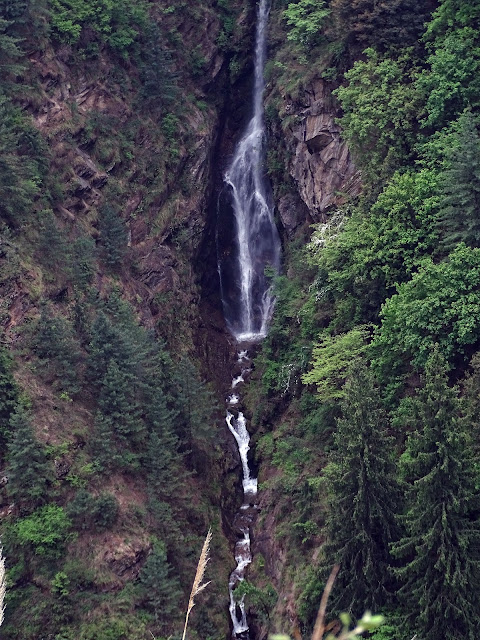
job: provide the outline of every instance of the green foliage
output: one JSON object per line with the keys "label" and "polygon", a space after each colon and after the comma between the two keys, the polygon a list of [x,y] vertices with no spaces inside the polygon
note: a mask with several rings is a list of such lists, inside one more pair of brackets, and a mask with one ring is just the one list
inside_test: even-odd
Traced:
{"label": "green foliage", "polygon": [[287,36],[288,39],[301,45],[306,48],[310,48],[321,42],[323,35],[323,28],[327,19],[331,12],[323,0],[298,0],[295,2],[291,2],[283,13],[289,28]]}
{"label": "green foliage", "polygon": [[468,106],[478,106],[480,99],[479,69],[480,59],[480,51],[478,37],[478,30],[480,23],[480,16],[476,3],[462,3],[457,0],[442,0],[426,30],[425,39],[430,54],[427,59],[428,67],[419,78],[419,87],[427,95],[425,125],[439,128],[455,118]]}
{"label": "green foliage", "polygon": [[454,27],[475,26],[480,19],[480,6],[475,2],[465,2],[462,0],[440,0],[437,7],[433,13],[431,20],[426,26],[425,38],[428,40],[448,33]]}
{"label": "green foliage", "polygon": [[89,530],[102,531],[111,528],[115,523],[118,517],[119,507],[117,500],[113,495],[107,493],[101,494],[96,497],[84,489],[80,489],[73,499],[69,503],[67,507],[66,512],[77,530]]}
{"label": "green foliage", "polygon": [[38,555],[47,555],[51,557],[58,557],[62,552],[71,526],[71,522],[62,508],[56,505],[50,504],[37,510],[30,515],[20,519],[14,524],[14,531],[19,544],[30,548]]}
{"label": "green foliage", "polygon": [[94,240],[89,236],[81,236],[73,242],[71,249],[71,261],[70,270],[72,279],[75,287],[82,291],[86,290],[91,283],[95,272],[95,264],[94,262],[96,253]]}
{"label": "green foliage", "polygon": [[0,0],[0,17],[4,18],[8,20],[14,20],[19,18],[24,15],[30,3],[30,0]]}
{"label": "green foliage", "polygon": [[367,211],[360,207],[354,209],[352,215],[343,219],[338,229],[333,225],[329,232],[325,230],[325,225],[318,225],[309,245],[311,263],[317,266],[321,274],[325,274],[323,286],[336,302],[336,315],[335,324],[341,329],[358,323],[376,320],[381,305],[389,294],[393,293],[396,284],[408,280],[418,267],[422,258],[432,252],[438,246],[437,215],[439,206],[438,185],[439,179],[436,172],[424,169],[416,172],[410,171],[395,173]]}
{"label": "green foliage", "polygon": [[472,432],[473,447],[476,455],[479,450],[480,444],[480,352],[476,352],[472,357],[469,365],[469,369],[463,381],[464,412],[464,416],[467,426]]}
{"label": "green foliage", "polygon": [[467,110],[459,119],[459,129],[454,145],[449,154],[449,166],[443,173],[441,177],[442,191],[442,204],[438,218],[438,227],[443,237],[442,244],[447,251],[452,249],[460,242],[464,242],[467,246],[476,247],[480,246],[480,141],[476,125],[476,120],[471,111]]}
{"label": "green foliage", "polygon": [[146,104],[149,108],[163,108],[167,105],[171,104],[178,95],[177,75],[172,68],[172,59],[171,52],[162,45],[162,36],[160,30],[156,24],[152,23],[149,27],[146,34],[145,41],[142,47],[142,61],[140,65],[140,71],[142,86],[139,96],[142,102]]}
{"label": "green foliage", "polygon": [[257,587],[247,580],[243,580],[236,588],[234,594],[236,600],[238,601],[245,597],[246,601],[246,606],[251,606],[265,618],[268,619],[271,611],[275,605],[278,599],[278,595],[272,584],[269,584],[262,588]]}
{"label": "green foliage", "polygon": [[406,416],[414,430],[409,437],[402,461],[403,476],[408,484],[408,507],[402,522],[406,528],[406,535],[393,546],[394,554],[405,562],[396,572],[403,584],[399,593],[405,600],[407,614],[424,640],[451,640],[478,637],[478,591],[476,587],[480,565],[480,524],[478,520],[479,501],[474,489],[475,477],[470,452],[470,442],[459,421],[460,403],[457,390],[448,386],[445,362],[437,345],[426,362],[424,383],[411,404],[411,412]]}
{"label": "green foliage", "polygon": [[0,71],[2,75],[0,82],[0,90],[3,99],[3,90],[11,91],[15,89],[14,84],[17,76],[21,75],[25,69],[23,61],[24,55],[21,46],[21,39],[16,37],[11,34],[11,28],[13,21],[9,15],[17,13],[22,10],[20,6],[16,12],[14,6],[8,7],[4,7],[3,16],[0,12]]}
{"label": "green foliage", "polygon": [[391,174],[396,169],[411,158],[415,131],[422,102],[422,96],[414,83],[419,71],[412,65],[411,56],[407,50],[396,58],[382,57],[370,47],[365,52],[366,60],[357,61],[345,75],[348,85],[340,87],[334,92],[340,101],[344,113],[340,121],[344,136],[365,172],[367,179],[374,181]]}
{"label": "green foliage", "polygon": [[7,488],[9,496],[18,503],[28,507],[34,504],[45,502],[47,498],[47,489],[51,474],[50,467],[47,462],[44,450],[40,443],[35,439],[30,418],[25,409],[19,405],[10,421],[12,434],[8,446],[8,462],[7,469],[8,483]]}
{"label": "green foliage", "polygon": [[387,603],[393,585],[389,569],[391,562],[388,544],[396,538],[395,512],[399,505],[400,494],[395,477],[395,468],[392,455],[393,443],[391,437],[387,435],[388,423],[372,374],[363,364],[357,364],[351,372],[344,389],[345,397],[342,403],[342,418],[338,419],[330,461],[324,471],[327,490],[328,512],[326,528],[328,540],[324,550],[327,567],[339,563],[341,568],[332,593],[332,606],[334,611],[348,611],[356,615],[365,610],[378,610]]}
{"label": "green foliage", "polygon": [[51,367],[57,379],[56,383],[60,390],[76,393],[79,391],[79,382],[77,368],[80,358],[78,346],[75,340],[73,330],[69,322],[62,317],[53,315],[51,308],[44,306],[41,316],[37,324],[32,346],[34,351],[39,358]]}
{"label": "green foliage", "polygon": [[329,4],[332,14],[329,29],[332,33],[331,37],[349,47],[353,56],[358,55],[358,51],[367,47],[373,47],[380,51],[403,47],[418,46],[418,39],[423,32],[424,24],[432,10],[428,3],[420,3],[415,0],[390,0],[386,2],[372,2],[372,0],[331,0]]}
{"label": "green foliage", "polygon": [[86,31],[92,31],[96,37],[124,55],[132,44],[138,37],[140,28],[146,24],[147,18],[146,8],[143,2],[132,4],[124,0],[50,0],[50,7],[53,32],[60,41],[72,44],[77,44]]}
{"label": "green foliage", "polygon": [[4,450],[6,443],[10,436],[11,432],[11,426],[10,421],[13,413],[17,406],[18,398],[18,389],[12,374],[12,362],[6,351],[0,349],[0,445]]}
{"label": "green foliage", "polygon": [[445,262],[437,263],[426,259],[417,273],[413,275],[411,280],[398,286],[396,294],[386,301],[381,312],[382,323],[376,334],[372,345],[376,354],[376,365],[380,367],[387,379],[392,372],[399,369],[406,358],[416,368],[423,366],[429,355],[434,343],[438,343],[442,352],[450,363],[455,356],[464,354],[467,346],[477,343],[480,324],[480,249],[471,249],[460,244]]}
{"label": "green foliage", "polygon": [[68,246],[64,235],[55,218],[53,212],[49,209],[44,209],[39,214],[39,218],[38,259],[44,267],[52,273],[51,279],[56,277],[66,269],[68,258]]}
{"label": "green foliage", "polygon": [[136,618],[130,619],[127,615],[118,616],[101,616],[96,621],[84,623],[78,631],[74,631],[74,635],[70,634],[69,630],[65,630],[64,634],[57,636],[56,640],[144,640],[148,637],[145,628],[145,624]]}
{"label": "green foliage", "polygon": [[381,627],[384,621],[384,617],[381,615],[373,615],[369,612],[366,612],[360,620],[359,619],[352,630],[351,627],[352,622],[350,616],[345,613],[340,614],[340,619],[343,625],[343,629],[336,635],[330,633],[327,635],[325,640],[334,640],[335,638],[339,640],[347,640],[362,635],[367,632],[370,637],[370,633]]}
{"label": "green foliage", "polygon": [[67,574],[63,572],[57,572],[54,577],[51,584],[52,586],[52,592],[62,597],[68,596],[70,592],[70,580]]}
{"label": "green foliage", "polygon": [[367,327],[358,327],[345,334],[333,336],[326,333],[322,336],[320,341],[314,346],[312,351],[313,359],[311,363],[313,368],[302,376],[303,384],[316,384],[318,397],[323,402],[332,402],[344,396],[344,392],[341,388],[346,378],[348,378],[353,368],[366,351],[369,332]]}
{"label": "green foliage", "polygon": [[116,210],[107,203],[99,210],[99,220],[100,242],[104,249],[105,261],[108,266],[112,268],[117,268],[121,265],[127,249],[127,231],[125,223]]}
{"label": "green foliage", "polygon": [[201,378],[195,364],[188,358],[183,358],[174,368],[175,396],[174,407],[177,413],[175,417],[176,431],[184,447],[194,448],[195,454],[195,465],[201,465],[206,451],[210,448],[215,437],[215,420],[213,414],[216,405],[212,393]]}
{"label": "green foliage", "polygon": [[104,419],[108,421],[114,433],[126,442],[135,440],[142,431],[143,427],[135,404],[135,378],[128,368],[121,367],[115,360],[111,360],[108,365],[99,390],[98,407]]}
{"label": "green foliage", "polygon": [[152,612],[157,623],[163,626],[167,625],[173,614],[178,611],[178,603],[181,593],[179,587],[178,578],[174,575],[171,567],[168,562],[164,542],[156,541],[139,576],[139,581],[144,593],[143,600],[145,606]]}
{"label": "green foliage", "polygon": [[[44,175],[42,165],[45,161],[43,154],[38,150],[39,134],[17,108],[0,92],[0,216],[10,225],[16,227],[33,213],[35,202],[39,195]],[[38,149],[32,149],[32,142],[36,145]]]}

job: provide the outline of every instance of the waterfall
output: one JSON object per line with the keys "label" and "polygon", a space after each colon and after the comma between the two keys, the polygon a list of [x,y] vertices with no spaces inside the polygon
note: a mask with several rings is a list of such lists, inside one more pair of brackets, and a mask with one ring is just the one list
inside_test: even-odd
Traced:
{"label": "waterfall", "polygon": [[[264,175],[265,137],[263,102],[266,49],[266,32],[269,9],[267,0],[260,0],[258,7],[255,47],[253,104],[253,114],[242,137],[237,145],[231,162],[224,176],[225,187],[223,201],[233,213],[235,224],[235,251],[228,247],[223,257],[219,256],[218,265],[224,314],[229,329],[238,342],[255,342],[265,338],[274,303],[271,287],[271,278],[280,269],[280,241],[273,217],[273,204],[269,185]],[[243,412],[239,410],[241,403],[239,391],[251,369],[248,365],[250,359],[247,350],[239,350],[235,367],[241,372],[233,378],[231,392],[227,399],[226,423],[237,444],[243,471],[243,503],[234,520],[234,528],[239,536],[235,546],[235,560],[237,564],[229,579],[230,612],[234,640],[248,640],[249,634],[244,598],[235,597],[235,590],[244,579],[246,569],[252,560],[250,541],[251,529],[259,510],[255,502],[257,494],[257,480],[252,474],[248,459],[250,437]],[[219,209],[219,216],[225,213]]]}
{"label": "waterfall", "polygon": [[[246,569],[252,560],[250,544],[250,530],[258,511],[255,501],[257,493],[257,479],[252,474],[248,459],[250,436],[248,432],[246,420],[242,411],[238,411],[235,417],[233,407],[240,403],[240,395],[236,392],[227,397],[228,411],[227,409],[226,423],[237,444],[243,471],[243,503],[234,520],[234,528],[240,534],[235,546],[235,560],[237,564],[229,579],[229,593],[230,601],[229,608],[233,630],[233,638],[239,640],[247,640],[249,629],[246,616],[244,597],[239,598],[235,597],[235,588],[244,580]],[[232,380],[232,389],[236,389],[240,383],[244,383],[246,377],[251,370],[248,366],[249,357],[247,351],[239,351],[237,365],[241,365],[241,374]]]}
{"label": "waterfall", "polygon": [[[271,289],[271,277],[280,269],[280,241],[273,217],[273,204],[269,185],[264,175],[265,147],[265,134],[263,105],[264,81],[264,70],[266,54],[266,32],[269,9],[267,0],[260,0],[258,8],[255,48],[253,103],[253,114],[242,137],[237,145],[231,162],[224,176],[229,203],[232,209],[235,222],[235,258],[227,264],[219,258],[219,270],[224,314],[229,329],[238,341],[254,341],[265,337],[269,320],[273,310],[274,300]],[[225,273],[229,269],[234,273]]]}

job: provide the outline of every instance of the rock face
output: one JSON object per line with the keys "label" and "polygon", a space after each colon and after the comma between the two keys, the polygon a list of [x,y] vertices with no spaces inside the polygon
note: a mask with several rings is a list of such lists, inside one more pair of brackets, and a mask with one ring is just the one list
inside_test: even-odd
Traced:
{"label": "rock face", "polygon": [[312,81],[305,93],[301,102],[294,102],[285,98],[284,115],[289,116],[285,134],[290,157],[288,170],[295,182],[300,196],[314,220],[319,221],[323,219],[327,211],[342,204],[347,197],[358,195],[361,189],[360,175],[354,164],[346,142],[342,140],[340,128],[336,121],[337,107],[326,82],[319,78]]}

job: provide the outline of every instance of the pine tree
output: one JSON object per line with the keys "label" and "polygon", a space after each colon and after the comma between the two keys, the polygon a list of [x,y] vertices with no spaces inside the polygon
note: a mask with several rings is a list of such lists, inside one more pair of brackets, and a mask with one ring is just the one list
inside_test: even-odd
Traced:
{"label": "pine tree", "polygon": [[460,242],[464,242],[469,247],[480,247],[480,140],[476,125],[476,119],[471,110],[466,110],[459,119],[459,130],[457,136],[457,142],[451,153],[450,166],[443,174],[443,199],[438,218],[438,226],[442,236],[442,245],[448,253]]}
{"label": "pine tree", "polygon": [[5,19],[10,20],[20,17],[24,14],[27,9],[29,4],[29,0],[0,0],[0,16]]}
{"label": "pine tree", "polygon": [[407,535],[393,545],[393,553],[406,564],[395,571],[403,584],[399,592],[405,601],[407,614],[422,640],[462,640],[478,638],[479,630],[478,617],[480,526],[477,515],[479,502],[475,494],[475,479],[470,452],[470,442],[461,425],[459,392],[448,385],[445,361],[436,346],[425,367],[424,385],[413,400],[410,419],[417,429],[410,435],[402,461],[405,477],[408,483],[408,508],[403,519]]}
{"label": "pine tree", "polygon": [[177,365],[174,372],[175,397],[174,406],[177,411],[177,432],[182,443],[195,449],[195,454],[201,456],[202,449],[210,445],[215,436],[213,413],[215,406],[212,393],[201,379],[198,370],[192,361],[185,357]]}
{"label": "pine tree", "polygon": [[182,456],[178,451],[179,444],[178,437],[173,433],[172,414],[167,408],[162,398],[158,398],[156,404],[153,408],[149,407],[146,417],[150,430],[146,464],[149,481],[149,490],[156,498],[161,500],[171,498],[181,481],[180,463]]}
{"label": "pine tree", "polygon": [[6,352],[0,349],[0,451],[4,451],[6,442],[11,431],[10,419],[17,405],[18,397],[18,391],[13,377],[11,371],[11,362]]}
{"label": "pine tree", "polygon": [[8,479],[7,490],[10,497],[23,505],[29,506],[44,503],[47,497],[47,489],[50,477],[50,469],[43,448],[35,438],[29,416],[23,408],[19,406],[11,419],[12,438],[8,445],[8,456],[7,475]]}
{"label": "pine tree", "polygon": [[179,586],[178,579],[172,574],[172,570],[167,559],[167,555],[164,543],[157,541],[154,545],[152,550],[139,576],[141,584],[145,592],[144,601],[147,607],[153,612],[156,622],[165,624],[165,621],[172,619],[175,613],[179,610],[178,605],[181,598],[181,592]]}
{"label": "pine tree", "polygon": [[480,351],[473,355],[469,365],[470,369],[463,382],[463,392],[464,414],[465,427],[468,433],[471,433],[473,442],[472,445],[476,455],[480,453]]}
{"label": "pine tree", "polygon": [[107,204],[102,207],[99,213],[99,219],[100,241],[104,248],[106,264],[111,267],[119,267],[124,257],[127,247],[127,229],[123,220],[114,208]]}
{"label": "pine tree", "polygon": [[99,384],[106,374],[110,361],[113,360],[123,369],[133,370],[136,359],[134,356],[134,346],[127,340],[127,336],[122,332],[120,328],[117,328],[102,310],[97,315],[92,324],[91,331],[91,338],[89,346],[88,371],[88,379],[95,384]]}
{"label": "pine tree", "polygon": [[177,76],[172,68],[172,58],[171,53],[162,46],[162,35],[157,25],[153,22],[148,28],[144,45],[142,52],[142,61],[140,65],[140,76],[142,84],[139,97],[148,107],[163,108],[168,104],[172,102],[178,94]]}
{"label": "pine tree", "polygon": [[119,366],[114,360],[110,360],[104,377],[101,382],[101,388],[98,401],[98,407],[103,417],[110,420],[115,433],[123,442],[133,445],[138,443],[144,431],[144,426],[139,414],[139,410],[135,397],[135,388],[136,380],[129,372]]}
{"label": "pine tree", "polygon": [[57,379],[57,383],[60,388],[75,393],[79,391],[79,384],[77,371],[80,355],[70,323],[65,319],[59,316],[53,316],[51,308],[45,306],[42,310],[41,316],[36,327],[36,333],[33,343],[34,352],[43,360],[49,364]]}
{"label": "pine tree", "polygon": [[98,409],[95,421],[95,432],[92,444],[92,453],[104,469],[116,467],[123,467],[131,469],[137,468],[139,463],[139,453],[144,444],[145,432],[145,426],[140,414],[138,403],[135,396],[136,380],[128,371],[122,368],[113,359],[108,363],[106,372],[100,383],[100,391],[98,401]]}
{"label": "pine tree", "polygon": [[117,442],[114,430],[114,425],[109,417],[104,417],[99,410],[95,416],[94,431],[93,436],[90,443],[91,453],[101,471],[121,466],[122,462],[122,457],[118,451],[116,446]]}
{"label": "pine tree", "polygon": [[71,247],[69,270],[75,287],[82,291],[88,287],[92,280],[95,270],[94,260],[95,258],[95,243],[91,237],[87,236],[81,236],[74,241]]}
{"label": "pine tree", "polygon": [[387,420],[371,372],[362,364],[357,364],[345,385],[345,396],[342,405],[342,418],[338,419],[331,459],[325,470],[326,485],[328,492],[327,541],[325,553],[329,569],[335,563],[340,563],[340,570],[332,595],[332,607],[336,612],[347,611],[359,617],[366,609],[377,610],[388,602],[392,579],[389,569],[391,562],[389,544],[396,536],[395,510],[399,499],[399,491],[395,477],[395,469],[392,458],[393,448],[392,440],[386,433]]}

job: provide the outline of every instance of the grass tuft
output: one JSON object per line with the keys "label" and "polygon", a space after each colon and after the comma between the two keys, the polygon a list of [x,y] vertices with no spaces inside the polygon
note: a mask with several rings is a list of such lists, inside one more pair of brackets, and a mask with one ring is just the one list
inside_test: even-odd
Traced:
{"label": "grass tuft", "polygon": [[0,547],[0,627],[4,620],[4,613],[5,605],[4,603],[6,591],[6,577],[5,564],[5,560]]}
{"label": "grass tuft", "polygon": [[207,587],[210,581],[202,584],[207,564],[209,560],[209,548],[212,536],[210,528],[203,545],[198,564],[188,604],[182,640],[185,640],[188,623],[189,615],[195,604],[195,597]]}

